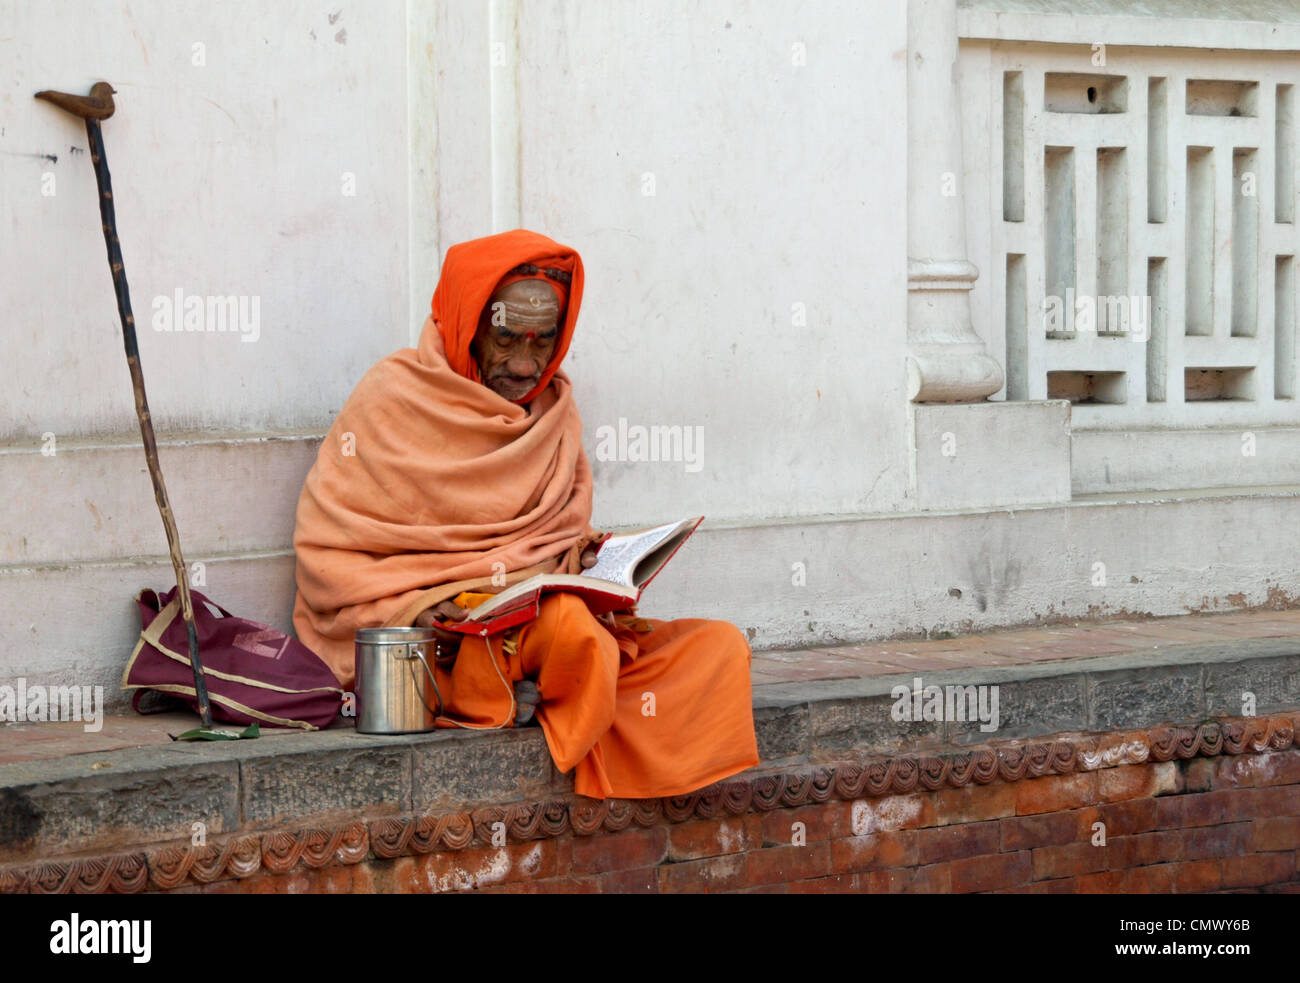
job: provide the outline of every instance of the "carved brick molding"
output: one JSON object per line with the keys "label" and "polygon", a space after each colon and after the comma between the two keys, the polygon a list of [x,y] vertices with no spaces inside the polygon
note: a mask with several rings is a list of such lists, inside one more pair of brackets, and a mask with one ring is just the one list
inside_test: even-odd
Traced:
{"label": "carved brick molding", "polygon": [[1168,727],[1039,741],[1030,740],[951,754],[873,758],[864,762],[811,765],[726,781],[686,795],[644,800],[598,800],[578,798],[493,806],[467,812],[428,816],[414,814],[368,821],[354,820],[335,827],[236,834],[200,847],[182,844],[98,857],[50,861],[0,870],[0,893],[132,893],[204,884],[258,873],[286,874],[300,867],[316,869],[405,856],[491,845],[495,834],[520,843],[570,834],[583,837],[641,827],[819,804],[834,798],[845,800],[957,788],[1170,760],[1283,751],[1296,744],[1296,723],[1291,713],[1262,717],[1212,721],[1193,726]]}

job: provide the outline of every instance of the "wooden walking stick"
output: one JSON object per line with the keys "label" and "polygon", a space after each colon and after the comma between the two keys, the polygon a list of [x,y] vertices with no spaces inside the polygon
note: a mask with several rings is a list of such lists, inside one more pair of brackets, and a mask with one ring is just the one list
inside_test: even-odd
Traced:
{"label": "wooden walking stick", "polygon": [[99,121],[111,117],[115,110],[113,95],[115,91],[106,81],[95,83],[87,97],[47,90],[36,93],[36,98],[47,101],[84,120],[98,189],[102,225],[122,328],[124,345],[147,463],[157,505],[162,517],[181,600],[182,616],[186,627],[190,660],[194,676],[195,690],[202,727],[212,727],[211,711],[199,650],[188,578],[177,529],[167,494],[157,452],[157,447],[146,394],[127,282],[116,227],[110,175]]}

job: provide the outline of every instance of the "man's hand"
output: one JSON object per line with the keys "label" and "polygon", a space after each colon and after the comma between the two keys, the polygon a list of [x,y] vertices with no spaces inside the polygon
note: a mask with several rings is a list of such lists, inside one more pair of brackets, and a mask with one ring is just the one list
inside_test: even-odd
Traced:
{"label": "man's hand", "polygon": [[583,550],[581,557],[581,565],[584,570],[591,568],[597,563],[597,549],[593,547],[589,547]]}
{"label": "man's hand", "polygon": [[431,629],[434,633],[436,641],[435,661],[440,664],[449,665],[454,662],[463,636],[459,633],[446,630],[438,626],[437,621],[459,621],[464,619],[468,612],[450,600],[445,600],[436,605],[427,609],[418,616],[415,623],[416,627]]}

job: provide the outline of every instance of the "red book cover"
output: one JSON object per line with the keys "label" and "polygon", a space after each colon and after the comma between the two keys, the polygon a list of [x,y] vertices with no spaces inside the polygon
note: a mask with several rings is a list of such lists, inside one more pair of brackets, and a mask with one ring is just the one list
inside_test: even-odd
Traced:
{"label": "red book cover", "polygon": [[462,621],[440,623],[441,627],[464,634],[491,635],[527,622],[538,616],[541,595],[554,590],[580,594],[594,614],[601,614],[631,607],[638,601],[643,591],[703,520],[701,516],[636,532],[609,536],[599,547],[596,565],[580,575],[542,574],[503,590],[497,597],[485,602]]}

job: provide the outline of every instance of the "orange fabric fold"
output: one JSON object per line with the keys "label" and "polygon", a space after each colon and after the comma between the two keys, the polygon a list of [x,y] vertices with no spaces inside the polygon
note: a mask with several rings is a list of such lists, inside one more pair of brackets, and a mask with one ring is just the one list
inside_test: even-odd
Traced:
{"label": "orange fabric fold", "polygon": [[440,718],[440,726],[493,727],[510,718],[515,706],[505,683],[534,678],[541,694],[537,717],[558,770],[573,771],[575,792],[588,797],[648,798],[685,794],[759,763],[752,713],[749,646],[740,630],[727,622],[701,619],[641,620],[642,632],[621,625],[613,628],[590,612],[579,596],[559,593],[544,596],[538,617],[523,628],[512,653],[498,635],[491,638],[466,637],[452,669],[437,668],[439,688],[458,722]]}
{"label": "orange fabric fold", "polygon": [[[297,582],[294,623],[299,638],[328,664],[346,689],[354,684],[353,636],[357,628],[381,625],[425,588],[468,578],[486,577],[543,563],[558,566],[564,553],[591,531],[592,473],[581,444],[581,423],[568,377],[557,368],[574,330],[583,283],[577,254],[538,234],[518,230],[450,248],[433,305],[450,320],[442,323],[427,318],[417,349],[402,350],[382,360],[362,378],[325,438],[298,502],[294,540]],[[554,354],[529,405],[501,397],[479,382],[470,348],[480,315],[500,278],[522,262],[569,269],[573,276],[564,323]]]}

